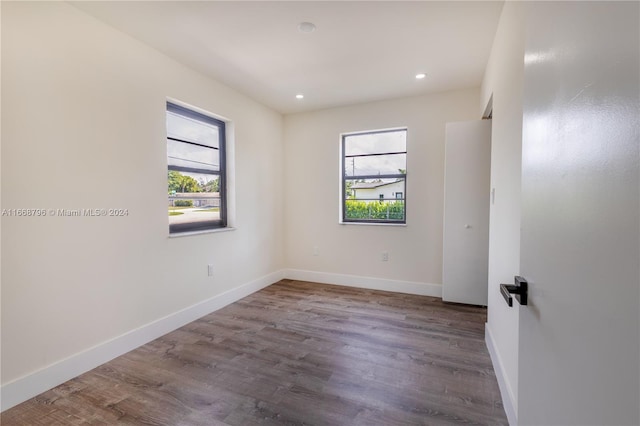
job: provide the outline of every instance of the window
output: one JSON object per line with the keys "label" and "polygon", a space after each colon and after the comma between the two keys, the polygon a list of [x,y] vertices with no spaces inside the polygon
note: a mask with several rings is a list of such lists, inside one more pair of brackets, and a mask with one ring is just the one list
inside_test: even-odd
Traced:
{"label": "window", "polygon": [[171,234],[220,228],[226,227],[225,130],[224,122],[192,110],[167,102],[166,124],[167,128],[168,192],[168,206],[169,228]]}
{"label": "window", "polygon": [[373,131],[347,134],[342,135],[342,213],[341,218],[343,223],[406,223],[406,143],[407,129],[397,129],[393,130]]}

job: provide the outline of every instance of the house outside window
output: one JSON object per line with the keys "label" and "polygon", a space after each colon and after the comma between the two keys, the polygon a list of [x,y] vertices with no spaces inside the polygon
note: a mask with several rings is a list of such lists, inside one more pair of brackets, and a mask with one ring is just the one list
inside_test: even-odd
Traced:
{"label": "house outside window", "polygon": [[406,160],[407,153],[406,146],[407,128],[399,129],[371,131],[342,134],[342,174],[341,223],[377,223],[400,224],[406,223]]}
{"label": "house outside window", "polygon": [[170,234],[207,230],[226,227],[226,204],[225,133],[225,123],[202,113],[168,102],[166,115],[167,135],[168,191],[168,217]]}

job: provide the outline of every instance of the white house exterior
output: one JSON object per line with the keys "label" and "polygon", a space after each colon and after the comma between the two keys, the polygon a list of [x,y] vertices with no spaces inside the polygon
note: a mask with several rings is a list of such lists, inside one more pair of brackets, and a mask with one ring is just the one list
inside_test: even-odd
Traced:
{"label": "white house exterior", "polygon": [[397,199],[402,201],[405,197],[405,184],[404,180],[398,180],[393,182],[355,182],[351,187],[354,199],[361,200],[392,200]]}

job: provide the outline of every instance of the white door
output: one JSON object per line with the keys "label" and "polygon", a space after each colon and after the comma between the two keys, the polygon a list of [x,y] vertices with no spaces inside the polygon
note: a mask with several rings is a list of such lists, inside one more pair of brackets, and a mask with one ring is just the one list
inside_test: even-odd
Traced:
{"label": "white door", "polygon": [[639,183],[640,87],[639,2],[531,2],[528,7],[525,63],[522,170],[521,275],[529,280],[529,305],[519,309],[518,420],[519,425],[640,425],[640,312]]}
{"label": "white door", "polygon": [[491,151],[491,120],[446,123],[444,224],[443,229],[443,301],[487,306],[489,223],[490,155]]}

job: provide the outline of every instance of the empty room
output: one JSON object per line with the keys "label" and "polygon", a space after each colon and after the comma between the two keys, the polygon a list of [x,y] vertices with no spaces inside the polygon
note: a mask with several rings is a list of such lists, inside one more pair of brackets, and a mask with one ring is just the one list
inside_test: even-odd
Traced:
{"label": "empty room", "polygon": [[0,417],[2,425],[440,425],[453,424],[530,425],[640,425],[640,1],[157,1],[0,1],[0,208],[2,212],[0,234]]}

